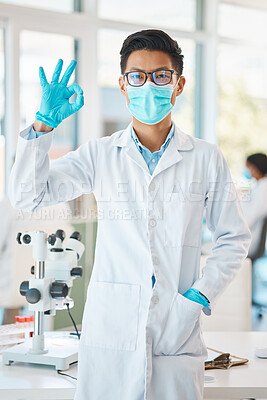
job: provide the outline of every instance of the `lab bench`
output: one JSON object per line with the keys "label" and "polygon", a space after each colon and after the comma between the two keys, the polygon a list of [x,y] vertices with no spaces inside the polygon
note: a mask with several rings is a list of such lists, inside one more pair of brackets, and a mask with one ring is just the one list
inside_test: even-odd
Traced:
{"label": "lab bench", "polygon": [[[241,399],[248,398],[267,399],[267,359],[260,359],[255,356],[255,348],[263,346],[267,347],[267,332],[204,332],[204,338],[207,346],[242,357],[250,359],[247,365],[236,366],[226,370],[207,370],[205,374],[215,378],[214,382],[209,382],[205,383],[204,394],[204,399]],[[68,377],[59,375],[54,368],[49,366],[17,363],[7,366],[3,365],[1,358],[0,367],[0,398],[7,400],[69,400],[74,398],[76,381]],[[65,372],[77,378],[77,364],[72,366]]]}

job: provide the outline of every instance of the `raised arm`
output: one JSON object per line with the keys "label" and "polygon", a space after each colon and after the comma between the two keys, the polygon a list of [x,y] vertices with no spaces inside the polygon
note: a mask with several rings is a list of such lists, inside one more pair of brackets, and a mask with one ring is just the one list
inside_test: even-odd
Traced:
{"label": "raised arm", "polygon": [[[96,156],[95,142],[90,142],[80,147],[77,151],[71,152],[57,160],[49,162],[48,152],[52,143],[53,128],[57,127],[63,120],[80,109],[84,105],[83,91],[76,83],[67,88],[68,81],[76,66],[76,61],[72,60],[59,83],[63,61],[59,60],[56,67],[50,85],[47,81],[43,68],[40,66],[39,73],[40,81],[43,91],[40,109],[36,114],[36,122],[19,134],[16,157],[11,173],[9,185],[9,192],[10,200],[14,207],[28,211],[32,211],[39,207],[51,205],[72,199],[84,193],[90,193],[93,189],[95,156]],[[70,103],[69,98],[76,92],[78,97],[74,103]]]}
{"label": "raised arm", "polygon": [[17,147],[16,160],[11,172],[9,187],[9,195],[12,205],[16,208],[26,211],[33,211],[38,208],[52,205],[74,199],[84,193],[89,193],[93,191],[94,187],[95,166],[97,157],[97,140],[92,140],[81,146],[76,150],[69,153],[58,159],[50,161],[48,156],[48,152],[52,141],[52,133],[48,133],[32,140],[27,140],[23,137],[28,136],[31,126],[20,134]]}

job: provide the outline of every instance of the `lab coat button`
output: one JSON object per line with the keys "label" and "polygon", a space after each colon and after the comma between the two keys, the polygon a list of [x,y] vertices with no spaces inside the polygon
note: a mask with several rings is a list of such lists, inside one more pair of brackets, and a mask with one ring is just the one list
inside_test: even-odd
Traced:
{"label": "lab coat button", "polygon": [[156,304],[160,301],[159,300],[158,296],[153,296],[152,299],[151,299],[154,304]]}
{"label": "lab coat button", "polygon": [[150,346],[151,342],[151,338],[149,337],[148,336],[146,340],[147,344],[149,344]]}
{"label": "lab coat button", "polygon": [[149,224],[151,227],[155,227],[157,223],[155,219],[151,219],[149,222]]}
{"label": "lab coat button", "polygon": [[150,185],[150,190],[153,190],[151,191],[155,190],[156,185],[154,185],[156,184],[152,182]]}

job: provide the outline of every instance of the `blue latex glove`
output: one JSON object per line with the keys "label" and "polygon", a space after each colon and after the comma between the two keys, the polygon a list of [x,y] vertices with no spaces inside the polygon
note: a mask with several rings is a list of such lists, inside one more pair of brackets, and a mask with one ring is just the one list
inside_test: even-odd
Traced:
{"label": "blue latex glove", "polygon": [[197,302],[201,304],[206,308],[210,307],[209,306],[209,301],[202,295],[201,295],[197,289],[192,288],[188,290],[183,296],[189,299],[190,300]]}
{"label": "blue latex glove", "polygon": [[[67,86],[69,80],[76,66],[77,62],[72,60],[59,83],[58,81],[62,70],[63,60],[60,58],[57,64],[50,84],[47,81],[45,73],[42,67],[39,68],[39,75],[40,81],[43,91],[40,109],[36,114],[36,119],[53,128],[56,128],[62,121],[64,119],[68,117],[80,109],[84,104],[83,91],[79,85],[75,83],[68,87]],[[75,103],[69,103],[69,99],[76,91],[77,97]]]}

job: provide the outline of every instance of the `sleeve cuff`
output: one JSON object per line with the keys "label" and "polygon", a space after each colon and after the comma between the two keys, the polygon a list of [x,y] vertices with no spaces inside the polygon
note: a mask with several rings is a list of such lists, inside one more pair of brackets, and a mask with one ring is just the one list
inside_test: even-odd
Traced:
{"label": "sleeve cuff", "polygon": [[33,128],[33,124],[32,124],[20,133],[20,136],[25,139],[28,140],[36,139],[48,133],[50,133],[54,130],[52,129],[51,131],[47,132],[39,132],[34,130]]}

